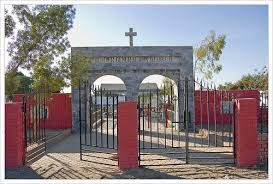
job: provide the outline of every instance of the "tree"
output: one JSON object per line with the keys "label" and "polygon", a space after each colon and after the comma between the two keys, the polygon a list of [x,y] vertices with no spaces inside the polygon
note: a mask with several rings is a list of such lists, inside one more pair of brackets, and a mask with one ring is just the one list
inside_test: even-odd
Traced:
{"label": "tree", "polygon": [[17,89],[16,93],[23,93],[30,90],[31,86],[33,82],[33,79],[32,78],[25,75],[21,72],[18,72],[17,77],[19,81],[19,85]]}
{"label": "tree", "polygon": [[268,89],[268,70],[266,66],[259,71],[257,69],[251,74],[243,75],[241,79],[233,83],[231,82],[227,82],[223,85],[219,85],[218,89],[227,89],[231,90],[242,89],[257,89],[263,91],[269,90]]}
{"label": "tree", "polygon": [[165,95],[171,95],[171,92],[173,96],[174,94],[174,84],[176,83],[172,82],[174,81],[166,77],[164,77],[162,81],[162,84],[160,90],[160,94],[163,95],[164,95],[164,85],[165,87]]}
{"label": "tree", "polygon": [[5,94],[9,100],[12,100],[12,96],[13,94],[24,93],[27,91],[29,91],[31,87],[31,85],[33,81],[30,77],[25,76],[22,72],[18,72],[10,71],[5,74]]}
{"label": "tree", "polygon": [[211,31],[207,37],[201,42],[200,46],[194,49],[194,70],[195,72],[200,74],[202,79],[203,78],[208,80],[212,79],[213,75],[218,73],[222,70],[222,66],[219,60],[226,43],[225,38],[226,40],[226,35],[220,35],[216,36],[215,32]]}
{"label": "tree", "polygon": [[33,87],[37,87],[46,81],[50,90],[54,92],[60,91],[65,84],[64,80],[58,68],[58,59],[65,54],[65,53],[70,46],[67,34],[68,30],[72,28],[73,22],[75,15],[75,8],[71,5],[38,5],[31,7],[24,5],[14,5],[12,12],[22,27],[21,29],[17,27],[15,35],[14,30],[14,21],[7,11],[5,11],[5,25],[7,29],[6,37],[12,37],[7,50],[11,58],[9,62],[7,70],[12,74],[16,73],[19,67],[23,69],[27,69],[34,80]]}
{"label": "tree", "polygon": [[13,14],[15,14],[23,27],[22,29],[18,29],[16,35],[9,44],[8,52],[11,57],[11,61],[9,62],[8,69],[17,70],[19,66],[24,69],[32,70],[39,58],[45,55],[50,55],[53,59],[63,54],[70,45],[68,39],[67,35],[67,31],[72,28],[74,16],[75,16],[75,8],[71,5],[37,5],[30,9],[30,7],[26,5],[13,5]]}
{"label": "tree", "polygon": [[33,77],[34,81],[33,86],[34,88],[43,85],[47,85],[45,86],[49,87],[49,92],[59,92],[65,87],[73,86],[74,87],[78,87],[79,83],[78,84],[79,80],[83,81],[89,79],[87,78],[88,70],[88,66],[91,60],[90,58],[83,56],[77,55],[73,55],[73,57],[72,58],[69,54],[68,57],[62,57],[58,62],[56,66],[52,67],[51,65],[50,58],[44,57],[38,62],[37,62],[35,67],[34,68],[34,72]]}
{"label": "tree", "polygon": [[62,78],[64,78],[65,83],[65,87],[66,86],[78,87],[80,79],[82,81],[87,80],[88,68],[90,62],[91,64],[92,60],[92,59],[87,57],[76,54],[71,57],[70,54],[68,57],[64,57],[60,60],[58,64],[59,66],[59,73]]}
{"label": "tree", "polygon": [[13,35],[15,26],[16,25],[14,20],[13,20],[12,16],[8,14],[8,10],[6,8],[5,11],[5,37],[11,37],[9,36]]}
{"label": "tree", "polygon": [[34,80],[33,84],[33,88],[37,88],[43,86],[44,86],[47,91],[49,92],[53,92],[57,93],[61,91],[65,85],[65,83],[64,79],[60,74],[59,70],[57,66],[53,66],[52,68],[52,64],[50,61],[53,59],[46,56],[43,57],[41,57],[34,67],[33,80]]}

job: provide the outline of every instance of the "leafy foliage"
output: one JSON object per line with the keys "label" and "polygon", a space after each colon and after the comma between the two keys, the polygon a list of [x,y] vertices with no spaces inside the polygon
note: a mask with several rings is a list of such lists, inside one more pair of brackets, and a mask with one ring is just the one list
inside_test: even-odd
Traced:
{"label": "leafy foliage", "polygon": [[233,83],[229,82],[224,84],[225,85],[219,85],[219,89],[229,89],[233,90],[240,89],[257,89],[263,91],[269,90],[268,89],[268,71],[267,67],[263,67],[260,71],[256,70],[255,69],[254,73],[245,75],[239,80]]}
{"label": "leafy foliage", "polygon": [[9,36],[13,35],[15,26],[16,26],[16,24],[11,15],[8,14],[8,10],[5,9],[5,37],[11,37]]}
{"label": "leafy foliage", "polygon": [[213,75],[218,73],[222,70],[222,66],[219,60],[226,43],[225,39],[226,37],[225,35],[221,35],[217,36],[216,35],[214,31],[211,31],[207,37],[201,42],[200,46],[194,49],[194,70],[202,76],[201,78],[204,78],[208,80],[212,79]]}
{"label": "leafy foliage", "polygon": [[37,5],[30,9],[28,5],[14,5],[12,13],[18,17],[19,23],[23,25],[23,29],[18,29],[16,37],[9,43],[8,52],[11,57],[8,67],[9,70],[17,70],[19,66],[20,68],[31,70],[42,57],[48,57],[53,59],[63,54],[70,45],[68,39],[67,35],[67,31],[72,28],[73,21],[75,14],[75,9],[70,5]]}
{"label": "leafy foliage", "polygon": [[[65,78],[58,66],[58,60],[67,50],[70,46],[67,34],[68,30],[72,28],[73,22],[75,15],[75,8],[71,5],[37,5],[32,7],[25,5],[14,5],[12,13],[18,21],[21,27],[14,29],[15,23],[11,16],[5,12],[5,25],[7,29],[6,37],[12,37],[7,50],[11,58],[9,62],[6,75],[8,79],[19,69],[17,68],[27,69],[30,73],[34,81],[33,82],[32,89],[42,85],[46,85],[50,92],[59,92],[66,84]],[[14,85],[19,82],[15,80]],[[17,33],[13,33],[15,29]]]}
{"label": "leafy foliage", "polygon": [[5,95],[6,95],[8,99],[12,99],[12,95],[18,93],[23,93],[31,89],[31,85],[33,81],[30,77],[25,76],[22,72],[18,72],[10,71],[5,74]]}
{"label": "leafy foliage", "polygon": [[[174,85],[175,83],[170,79],[166,77],[165,77],[162,82],[163,83],[160,88],[160,94],[163,95],[164,95],[164,85],[165,87],[165,95],[171,95],[171,92],[173,96],[174,94]],[[171,87],[172,85],[172,89],[171,91]]]}
{"label": "leafy foliage", "polygon": [[71,56],[66,57],[68,58],[63,57],[62,60],[59,61],[58,66],[59,64],[60,73],[65,80],[66,81],[65,85],[67,86],[78,87],[79,83],[79,80],[87,80],[88,68],[90,62],[92,62],[92,60],[90,58],[76,54],[71,57]]}
{"label": "leafy foliage", "polygon": [[52,66],[51,59],[53,59],[46,56],[42,57],[40,57],[40,59],[36,64],[34,67],[33,80],[34,80],[33,84],[33,88],[37,88],[41,86],[45,86],[45,90],[46,89],[50,92],[60,92],[63,88],[65,85],[64,79],[63,78],[60,74],[59,70],[57,66]]}

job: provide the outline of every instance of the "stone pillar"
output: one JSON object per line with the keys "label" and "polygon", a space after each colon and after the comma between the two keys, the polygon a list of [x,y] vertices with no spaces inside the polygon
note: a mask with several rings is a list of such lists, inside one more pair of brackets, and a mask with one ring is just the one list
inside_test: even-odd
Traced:
{"label": "stone pillar", "polygon": [[119,102],[118,107],[118,164],[120,169],[130,169],[138,167],[138,128],[137,107],[137,103],[133,101],[129,101],[131,102]]}
{"label": "stone pillar", "polygon": [[236,99],[235,117],[235,143],[236,165],[239,166],[255,166],[257,163],[257,155],[258,151],[257,142],[257,106],[258,104],[256,99],[254,98],[244,98],[240,99]]}
{"label": "stone pillar", "polygon": [[[81,116],[82,124],[84,124],[84,120],[88,121],[88,111],[86,112],[87,116],[85,118],[85,105],[87,105],[87,110],[88,108],[88,103],[87,103],[89,99],[89,95],[88,93],[89,91],[88,84],[86,88],[84,86],[84,82],[81,82],[81,86],[80,90],[77,88],[72,89],[72,133],[79,132],[80,123],[79,120],[80,120],[79,113],[80,101],[81,103]],[[81,100],[79,100],[79,95],[81,95]],[[85,96],[87,93],[87,99]]]}
{"label": "stone pillar", "polygon": [[[181,79],[178,83],[178,102],[179,110],[178,108],[179,112],[178,110],[179,116],[178,115],[179,119],[178,121],[181,122],[185,121],[184,120],[184,81],[182,80]],[[179,125],[178,123],[178,129],[179,131],[183,131],[184,129],[184,124],[180,123]]]}
{"label": "stone pillar", "polygon": [[137,101],[138,97],[139,86],[141,82],[140,78],[138,77],[134,77],[134,74],[133,73],[129,73],[129,74],[124,75],[123,74],[122,79],[124,79],[124,83],[126,87],[126,97],[128,101]]}
{"label": "stone pillar", "polygon": [[8,103],[10,104],[5,104],[5,167],[10,168],[14,168],[22,166],[25,156],[24,134],[23,118],[22,107],[22,103]]}

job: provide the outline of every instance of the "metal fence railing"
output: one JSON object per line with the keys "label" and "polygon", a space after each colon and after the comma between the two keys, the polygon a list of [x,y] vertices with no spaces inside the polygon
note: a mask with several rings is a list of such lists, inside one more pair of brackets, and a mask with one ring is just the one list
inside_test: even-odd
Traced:
{"label": "metal fence railing", "polygon": [[258,112],[258,120],[257,127],[258,125],[257,129],[259,133],[268,133],[268,92],[266,91],[262,91],[264,92],[260,92],[260,97],[259,101],[260,100]]}

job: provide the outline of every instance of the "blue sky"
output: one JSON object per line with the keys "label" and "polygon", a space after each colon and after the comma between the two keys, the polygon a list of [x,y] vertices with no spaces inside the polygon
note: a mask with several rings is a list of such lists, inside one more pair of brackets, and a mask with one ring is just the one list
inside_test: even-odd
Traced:
{"label": "blue sky", "polygon": [[129,42],[129,38],[124,36],[124,32],[128,31],[129,27],[133,27],[138,34],[134,39],[134,46],[158,46],[162,45],[169,46],[191,46],[196,47],[207,34],[213,29],[217,34],[225,34],[227,43],[222,55],[221,60],[223,67],[222,72],[217,75],[214,80],[216,83],[220,83],[238,80],[243,75],[254,71],[254,69],[259,69],[268,64],[268,9],[266,5],[76,5],[76,15],[73,28],[69,33],[69,39],[72,46],[128,46]]}

